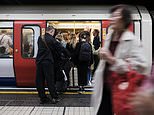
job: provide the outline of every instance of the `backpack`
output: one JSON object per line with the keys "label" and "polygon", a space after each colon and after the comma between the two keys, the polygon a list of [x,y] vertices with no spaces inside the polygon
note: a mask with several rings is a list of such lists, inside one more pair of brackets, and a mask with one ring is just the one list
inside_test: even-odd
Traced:
{"label": "backpack", "polygon": [[79,61],[81,61],[90,62],[91,58],[91,47],[89,43],[87,42],[83,42],[81,45],[79,53]]}

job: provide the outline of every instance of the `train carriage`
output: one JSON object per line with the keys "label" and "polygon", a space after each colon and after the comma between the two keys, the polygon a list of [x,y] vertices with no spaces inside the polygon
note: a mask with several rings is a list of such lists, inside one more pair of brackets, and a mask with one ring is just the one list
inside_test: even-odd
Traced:
{"label": "train carriage", "polygon": [[[81,31],[85,29],[94,30],[92,29],[97,29],[100,31],[100,35],[102,43],[103,48],[103,40],[105,39],[106,35],[110,30],[109,25],[110,17],[109,10],[112,6],[0,6],[0,34],[2,30],[7,30],[8,34],[13,41],[13,54],[4,56],[0,54],[0,85],[3,86],[27,87],[35,87],[35,75],[36,69],[35,60],[37,52],[38,47],[37,46],[37,42],[38,36],[45,34],[45,28],[49,25],[53,25],[59,32],[63,32],[64,34],[68,34],[68,32],[76,33]],[[145,7],[141,6],[131,6],[129,7],[132,11],[132,15],[133,19],[132,25],[130,26],[130,30],[133,31],[136,36],[141,40],[144,47],[144,54],[148,62],[149,69],[147,71],[149,74],[152,62],[152,19],[148,11]],[[92,41],[93,36],[90,40]],[[28,43],[28,46],[25,44]],[[26,48],[28,47],[28,51]]]}

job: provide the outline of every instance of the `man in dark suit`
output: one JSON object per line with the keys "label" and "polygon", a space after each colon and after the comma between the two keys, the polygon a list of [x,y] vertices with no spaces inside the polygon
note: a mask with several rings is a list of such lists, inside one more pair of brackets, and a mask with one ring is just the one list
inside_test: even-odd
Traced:
{"label": "man in dark suit", "polygon": [[[56,92],[55,84],[56,80],[55,75],[55,67],[56,63],[60,57],[60,55],[63,49],[62,50],[62,46],[59,42],[58,43],[54,37],[55,33],[55,28],[52,26],[50,26],[46,28],[46,32],[44,36],[43,37],[39,37],[38,42],[38,53],[36,59],[36,68],[37,66],[36,75],[36,85],[39,97],[40,97],[41,104],[48,103],[52,103],[54,104],[58,102],[59,100],[58,96]],[[47,86],[50,93],[51,99],[48,98],[45,93],[45,81],[46,79]]]}

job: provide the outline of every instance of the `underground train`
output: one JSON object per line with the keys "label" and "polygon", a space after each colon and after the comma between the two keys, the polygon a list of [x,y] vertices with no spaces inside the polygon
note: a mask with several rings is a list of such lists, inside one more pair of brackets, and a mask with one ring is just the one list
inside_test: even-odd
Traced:
{"label": "underground train", "polygon": [[[98,29],[100,32],[100,36],[102,43],[103,48],[103,41],[106,37],[106,35],[110,29],[109,26],[110,17],[109,10],[112,6],[101,6],[96,6],[0,6],[0,34],[2,34],[2,31],[5,30],[7,31],[7,36],[12,39],[12,43],[13,54],[8,54],[0,55],[0,86],[4,86],[27,87],[35,87],[35,73],[36,71],[35,58],[37,54],[37,40],[39,36],[45,34],[45,28],[49,25],[53,25],[57,30],[63,34],[67,41],[69,33],[77,33],[85,29],[93,30],[94,29]],[[133,20],[129,30],[133,31],[136,36],[141,40],[144,47],[144,55],[148,61],[149,69],[147,72],[150,72],[152,61],[152,18],[150,14],[147,9],[143,6],[132,6],[128,7],[132,10],[132,16]],[[29,48],[26,48],[26,44],[29,44]]]}

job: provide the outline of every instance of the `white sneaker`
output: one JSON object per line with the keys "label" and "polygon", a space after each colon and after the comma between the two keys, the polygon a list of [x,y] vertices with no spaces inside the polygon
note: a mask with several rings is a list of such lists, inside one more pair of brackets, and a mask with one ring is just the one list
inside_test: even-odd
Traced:
{"label": "white sneaker", "polygon": [[88,86],[92,86],[91,80],[90,82],[89,80]]}

